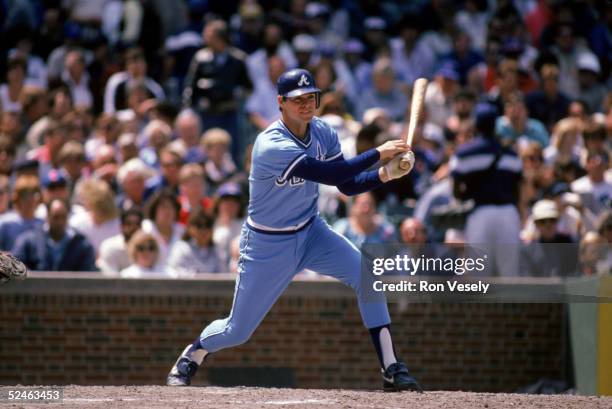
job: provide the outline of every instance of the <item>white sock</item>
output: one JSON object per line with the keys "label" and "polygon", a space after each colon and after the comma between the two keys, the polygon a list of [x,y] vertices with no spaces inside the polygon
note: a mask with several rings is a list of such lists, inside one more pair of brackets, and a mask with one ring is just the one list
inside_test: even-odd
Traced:
{"label": "white sock", "polygon": [[206,350],[202,349],[197,349],[191,353],[191,357],[193,361],[194,361],[199,365],[197,366],[201,365],[205,357],[208,353]]}
{"label": "white sock", "polygon": [[384,369],[388,368],[392,364],[397,362],[394,352],[391,338],[389,330],[387,328],[383,328],[380,332],[379,337],[380,341],[380,345],[382,353],[383,359]]}
{"label": "white sock", "polygon": [[208,353],[209,352],[201,348],[195,349],[193,349],[193,344],[188,344],[181,355],[186,356],[187,356],[192,360],[198,364],[198,367],[202,363],[205,357]]}

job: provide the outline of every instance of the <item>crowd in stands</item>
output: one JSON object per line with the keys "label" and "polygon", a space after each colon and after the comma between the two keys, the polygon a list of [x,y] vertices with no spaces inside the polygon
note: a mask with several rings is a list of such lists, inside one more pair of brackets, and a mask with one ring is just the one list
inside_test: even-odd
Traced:
{"label": "crowd in stands", "polygon": [[[235,272],[239,250],[238,238],[247,207],[250,149],[257,134],[279,118],[275,81],[284,70],[295,67],[309,68],[323,94],[318,115],[336,130],[346,159],[406,133],[412,85],[419,76],[430,80],[413,148],[417,159],[412,173],[371,192],[348,198],[333,187],[320,186],[320,211],[330,224],[357,245],[398,241],[421,247],[427,242],[471,243],[483,229],[449,222],[449,216],[469,199],[497,205],[510,203],[518,209],[518,219],[510,228],[496,222],[501,212],[484,221],[510,243],[522,243],[521,270],[526,274],[542,275],[542,263],[556,264],[535,243],[575,243],[582,274],[609,274],[612,269],[612,76],[612,9],[606,0],[580,1],[546,0],[422,0],[409,2],[386,0],[232,0],[17,0],[0,3],[0,248],[12,252],[35,271],[100,271],[125,277],[154,275],[182,277],[204,272]],[[482,137],[504,148],[506,153],[480,165],[476,147]],[[483,183],[469,172],[491,170],[498,164],[516,173]],[[575,274],[553,266],[552,275]],[[462,182],[476,194],[459,194]]]}

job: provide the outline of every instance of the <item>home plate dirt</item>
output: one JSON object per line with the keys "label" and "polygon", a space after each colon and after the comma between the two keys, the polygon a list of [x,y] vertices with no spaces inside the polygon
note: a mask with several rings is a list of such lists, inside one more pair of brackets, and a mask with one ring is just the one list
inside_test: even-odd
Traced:
{"label": "home plate dirt", "polygon": [[440,409],[463,408],[473,409],[484,408],[497,409],[512,408],[563,409],[567,408],[586,409],[592,408],[605,409],[612,409],[612,397],[561,395],[527,395],[432,391],[419,394],[411,392],[391,393],[372,391],[286,389],[243,387],[200,387],[176,388],[161,386],[79,386],[72,385],[64,387],[64,398],[62,403],[53,404],[21,403],[0,403],[0,407],[19,408],[109,408],[137,408],[141,409],[158,408],[236,408],[241,409],[286,407],[291,408],[412,408],[425,409],[436,408]]}

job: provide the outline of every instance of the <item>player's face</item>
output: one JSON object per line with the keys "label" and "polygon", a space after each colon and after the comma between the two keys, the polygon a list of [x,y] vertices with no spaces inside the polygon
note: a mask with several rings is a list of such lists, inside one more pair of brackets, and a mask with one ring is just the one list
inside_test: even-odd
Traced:
{"label": "player's face", "polygon": [[310,93],[299,96],[285,99],[282,103],[283,112],[290,118],[295,120],[310,121],[315,114],[316,104],[316,93]]}

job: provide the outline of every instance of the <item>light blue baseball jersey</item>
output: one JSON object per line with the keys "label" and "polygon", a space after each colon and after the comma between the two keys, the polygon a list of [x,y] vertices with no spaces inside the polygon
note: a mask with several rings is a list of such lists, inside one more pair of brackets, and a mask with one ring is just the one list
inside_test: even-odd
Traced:
{"label": "light blue baseball jersey", "polygon": [[336,132],[319,118],[314,117],[309,124],[306,138],[302,140],[293,134],[280,119],[276,121],[258,135],[253,148],[251,172],[249,177],[250,189],[250,199],[248,209],[248,224],[263,231],[277,232],[297,230],[317,214],[318,183],[295,177],[288,177],[299,162],[307,157],[312,157],[322,161],[329,161],[339,158],[342,154]]}

